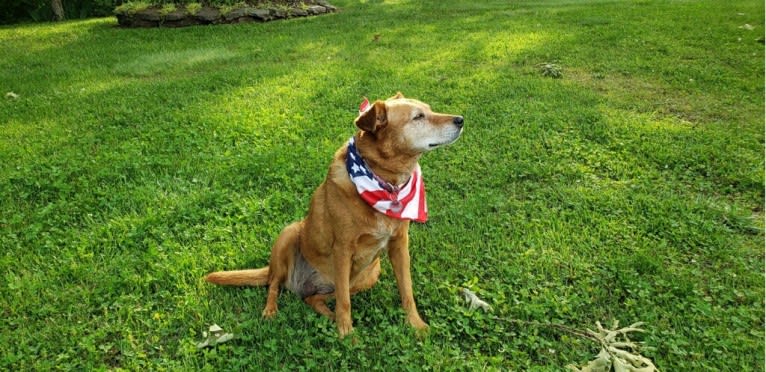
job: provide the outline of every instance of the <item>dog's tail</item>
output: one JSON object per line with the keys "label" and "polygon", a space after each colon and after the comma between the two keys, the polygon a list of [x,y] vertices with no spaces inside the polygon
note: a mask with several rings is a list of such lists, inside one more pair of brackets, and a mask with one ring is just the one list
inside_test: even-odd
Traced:
{"label": "dog's tail", "polygon": [[208,274],[204,279],[209,282],[220,285],[237,286],[264,286],[268,284],[269,270],[269,266],[257,269],[229,271],[221,271]]}

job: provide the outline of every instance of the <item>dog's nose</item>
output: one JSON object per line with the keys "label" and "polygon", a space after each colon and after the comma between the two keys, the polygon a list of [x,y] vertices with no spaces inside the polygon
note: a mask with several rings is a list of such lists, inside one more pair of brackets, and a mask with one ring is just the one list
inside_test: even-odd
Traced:
{"label": "dog's nose", "polygon": [[457,116],[453,119],[453,123],[459,128],[462,128],[464,120],[462,116]]}

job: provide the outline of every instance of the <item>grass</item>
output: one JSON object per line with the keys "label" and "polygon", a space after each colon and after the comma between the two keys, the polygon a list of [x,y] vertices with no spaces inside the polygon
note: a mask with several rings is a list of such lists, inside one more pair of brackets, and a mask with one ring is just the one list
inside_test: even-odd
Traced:
{"label": "grass", "polygon": [[[764,49],[755,39],[764,35],[763,2],[669,1],[338,1],[341,12],[320,17],[269,23],[176,29],[120,29],[113,18],[0,27],[0,93],[13,92],[19,96],[0,99],[0,318],[0,369],[158,369],[187,370],[286,369],[450,370],[455,369],[559,370],[568,363],[585,364],[599,350],[596,344],[547,326],[521,326],[519,321],[592,329],[595,323],[646,321],[643,352],[663,371],[760,370],[764,365]],[[406,326],[389,264],[376,288],[352,298],[357,341],[337,339],[334,325],[317,315],[292,294],[280,296],[281,313],[271,322],[260,318],[266,290],[211,287],[200,279],[209,271],[264,266],[273,240],[284,225],[302,217],[335,149],[355,131],[352,122],[361,97],[386,98],[398,90],[430,103],[437,111],[464,114],[466,133],[454,146],[428,154],[421,160],[429,192],[430,222],[411,227],[414,290],[423,316],[431,324],[430,336],[420,340]],[[237,338],[212,349],[196,350],[204,331],[215,322]],[[494,307],[494,313],[469,312],[456,294],[459,286],[468,286]],[[554,62],[562,78],[544,77],[539,68]]]}

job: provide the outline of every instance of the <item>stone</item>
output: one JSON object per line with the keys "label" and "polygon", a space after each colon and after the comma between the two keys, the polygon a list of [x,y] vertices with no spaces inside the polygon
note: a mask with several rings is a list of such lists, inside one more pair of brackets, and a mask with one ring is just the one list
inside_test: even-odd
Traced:
{"label": "stone", "polygon": [[271,14],[271,13],[268,9],[248,8],[246,14],[249,16],[257,20],[264,21],[268,21],[272,19]]}
{"label": "stone", "polygon": [[196,13],[195,17],[199,20],[206,23],[214,23],[218,21],[221,17],[220,11],[217,9],[209,7],[205,7]]}
{"label": "stone", "polygon": [[176,10],[167,14],[163,17],[165,21],[178,21],[182,20],[186,17],[186,13],[184,11],[180,10]]}
{"label": "stone", "polygon": [[293,17],[304,17],[309,15],[307,11],[299,8],[291,8],[290,11],[289,15]]}
{"label": "stone", "polygon": [[319,0],[315,2],[317,3],[315,4],[320,5],[326,8],[327,10],[327,12],[333,12],[337,10],[337,8],[329,3],[328,1],[324,0]]}
{"label": "stone", "polygon": [[308,13],[313,15],[322,14],[326,13],[327,12],[326,8],[320,5],[312,5],[307,8]]}
{"label": "stone", "polygon": [[120,25],[126,27],[131,27],[148,28],[155,27],[159,26],[159,22],[155,21],[148,21],[134,18],[129,16],[122,22],[120,22]]}
{"label": "stone", "polygon": [[280,9],[271,9],[270,11],[272,16],[277,19],[281,19],[286,18],[288,17],[288,13],[284,10]]}
{"label": "stone", "polygon": [[162,16],[159,10],[154,8],[148,8],[136,13],[133,18],[136,20],[141,21],[158,22],[162,20]]}
{"label": "stone", "polygon": [[244,17],[248,14],[246,12],[247,8],[238,8],[240,9],[235,9],[225,14],[224,17],[227,21],[233,21],[242,17]]}
{"label": "stone", "polygon": [[185,27],[200,24],[200,21],[190,15],[186,15],[179,19],[170,20],[166,20],[159,25],[165,27]]}

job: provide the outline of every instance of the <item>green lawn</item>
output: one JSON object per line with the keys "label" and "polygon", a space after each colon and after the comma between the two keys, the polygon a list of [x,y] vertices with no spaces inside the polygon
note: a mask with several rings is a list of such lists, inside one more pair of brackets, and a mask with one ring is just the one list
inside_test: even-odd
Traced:
{"label": "green lawn", "polygon": [[[0,101],[0,370],[123,369],[217,370],[257,369],[386,370],[454,369],[559,370],[569,363],[584,364],[598,352],[596,344],[549,326],[522,325],[524,321],[592,329],[596,321],[646,322],[642,351],[663,371],[756,371],[764,368],[764,44],[764,5],[762,1],[375,1],[334,0],[340,13],[281,22],[177,29],[119,29],[114,18],[0,27],[0,94],[17,93]],[[354,133],[353,119],[362,96],[385,98],[398,91],[430,103],[436,111],[464,114],[466,132],[455,145],[426,155],[421,161],[429,193],[430,222],[410,228],[414,289],[421,313],[431,326],[430,334],[421,340],[405,325],[391,268],[386,261],[380,284],[352,299],[355,338],[339,341],[334,326],[287,292],[280,297],[280,314],[272,321],[261,320],[266,290],[213,287],[201,279],[209,271],[264,266],[273,240],[286,223],[302,218],[334,152]],[[237,338],[216,348],[197,350],[203,331],[215,322]],[[457,294],[458,287],[470,287],[495,307],[493,313],[469,312]],[[542,76],[541,63],[558,64],[563,76],[559,79]]]}

